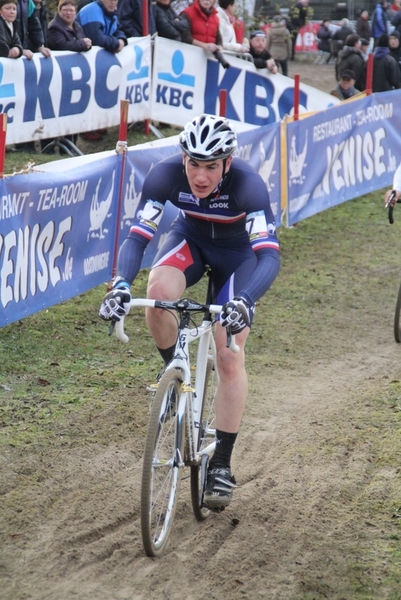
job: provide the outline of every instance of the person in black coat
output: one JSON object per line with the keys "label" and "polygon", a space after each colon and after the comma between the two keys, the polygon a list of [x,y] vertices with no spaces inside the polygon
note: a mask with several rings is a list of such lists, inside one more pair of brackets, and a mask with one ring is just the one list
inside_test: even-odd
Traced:
{"label": "person in black coat", "polygon": [[254,64],[257,69],[268,69],[272,74],[276,74],[278,69],[276,64],[270,53],[268,51],[266,47],[266,36],[263,30],[257,30],[252,32],[250,36],[250,47],[249,52],[253,58]]}
{"label": "person in black coat", "polygon": [[48,57],[52,54],[49,48],[45,46],[45,40],[41,24],[37,14],[36,8],[33,2],[29,2],[29,0],[18,0],[17,9],[17,19],[16,23],[17,27],[17,31],[23,47],[23,55],[30,60],[33,58],[33,52],[40,52],[43,56]]}
{"label": "person in black coat", "polygon": [[92,47],[92,41],[86,36],[82,27],[75,19],[76,15],[76,5],[75,0],[60,0],[58,7],[58,11],[54,19],[49,23],[48,30],[48,45],[53,50],[65,50],[77,52],[84,52],[88,50]]}
{"label": "person in black coat", "polygon": [[401,54],[400,35],[398,31],[394,30],[389,36],[389,44],[390,54],[396,61],[398,65],[400,72],[400,81],[401,79]]}
{"label": "person in black coat", "polygon": [[23,52],[22,44],[15,26],[15,22],[17,15],[17,0],[0,0],[0,57],[11,58],[19,58]]}
{"label": "person in black coat", "polygon": [[[127,37],[143,37],[143,31],[142,6],[142,0],[118,0],[118,5],[117,12],[122,31],[124,32]],[[151,36],[156,32],[155,9],[153,2],[149,1],[148,4],[148,32]]]}
{"label": "person in black coat", "polygon": [[361,39],[365,39],[370,40],[371,36],[371,26],[369,22],[369,14],[367,10],[362,10],[357,20],[356,25],[356,32],[360,37]]}
{"label": "person in black coat", "polygon": [[384,33],[378,38],[377,46],[373,53],[374,57],[372,89],[373,93],[387,91],[400,88],[400,84],[399,69],[396,60],[390,55],[389,44],[389,38],[388,34]]}
{"label": "person in black coat", "polygon": [[318,40],[317,44],[320,51],[328,54],[327,62],[329,62],[331,55],[331,46],[330,41],[332,37],[332,31],[330,30],[330,26],[331,20],[327,18],[322,21],[322,22],[317,32],[317,40]]}
{"label": "person in black coat", "polygon": [[355,85],[358,90],[364,91],[366,87],[366,61],[360,49],[361,43],[360,37],[356,34],[352,34],[347,37],[344,48],[339,52],[335,67],[336,77],[338,81],[341,73],[346,70],[352,70],[355,74],[356,83]]}
{"label": "person in black coat", "polygon": [[178,41],[190,43],[188,40],[188,35],[190,35],[189,27],[186,20],[180,19],[174,10],[171,5],[171,0],[157,0],[155,8],[155,15],[156,29],[159,36]]}

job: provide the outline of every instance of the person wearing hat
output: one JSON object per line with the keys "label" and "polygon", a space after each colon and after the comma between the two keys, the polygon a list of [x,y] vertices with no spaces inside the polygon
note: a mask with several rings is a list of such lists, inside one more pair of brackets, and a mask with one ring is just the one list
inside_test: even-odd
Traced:
{"label": "person wearing hat", "polygon": [[76,4],[75,0],[60,0],[58,7],[58,11],[55,17],[50,23],[48,29],[48,45],[53,50],[67,50],[77,52],[81,52],[89,50],[92,46],[92,42],[90,38],[86,37],[83,28],[76,20]]}
{"label": "person wearing hat", "polygon": [[18,58],[22,56],[23,50],[21,41],[15,27],[14,23],[17,16],[17,0],[0,0],[0,57],[11,58]]}
{"label": "person wearing hat", "polygon": [[394,57],[390,55],[389,42],[389,35],[384,33],[379,37],[377,46],[373,52],[374,57],[373,70],[372,90],[374,93],[379,92],[387,91],[400,88],[400,77],[398,65]]}
{"label": "person wearing hat", "polygon": [[394,30],[389,36],[389,44],[390,54],[396,61],[398,65],[400,73],[400,79],[401,77],[401,54],[400,35],[398,31]]}
{"label": "person wearing hat", "polygon": [[279,14],[273,18],[272,26],[269,31],[268,29],[266,46],[272,57],[278,65],[280,65],[284,77],[288,75],[288,60],[291,55],[292,47],[290,31],[286,27],[284,19]]}
{"label": "person wearing hat", "polygon": [[266,36],[263,30],[256,30],[251,33],[250,38],[250,53],[253,58],[256,69],[268,69],[272,74],[276,74],[278,69],[276,64],[270,53],[266,47]]}
{"label": "person wearing hat", "polygon": [[333,89],[330,93],[341,100],[345,100],[351,97],[360,93],[360,91],[355,88],[355,73],[351,70],[346,70],[340,74],[340,79],[335,89]]}

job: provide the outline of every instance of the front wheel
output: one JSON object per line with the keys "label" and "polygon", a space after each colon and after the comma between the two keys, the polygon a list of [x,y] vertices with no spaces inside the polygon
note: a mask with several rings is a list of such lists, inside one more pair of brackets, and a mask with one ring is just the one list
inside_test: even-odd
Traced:
{"label": "front wheel", "polygon": [[181,372],[177,369],[171,369],[166,371],[160,379],[151,410],[143,462],[141,498],[141,526],[143,543],[145,551],[148,556],[160,556],[167,545],[173,522],[177,501],[183,463],[183,456],[185,436],[184,431],[184,417],[180,418],[177,413],[181,390]]}
{"label": "front wheel", "polygon": [[[209,354],[205,378],[204,391],[200,424],[199,445],[198,451],[201,453],[208,446],[215,441],[215,408],[214,401],[217,387],[218,377],[215,359],[214,342],[212,347],[209,351]],[[191,496],[193,511],[197,520],[201,521],[206,519],[210,515],[210,510],[203,506],[204,485],[206,476],[208,457],[203,454],[201,465],[191,466]]]}
{"label": "front wheel", "polygon": [[395,340],[397,343],[401,343],[401,326],[400,322],[401,310],[401,285],[400,285],[396,304],[394,320],[394,334]]}

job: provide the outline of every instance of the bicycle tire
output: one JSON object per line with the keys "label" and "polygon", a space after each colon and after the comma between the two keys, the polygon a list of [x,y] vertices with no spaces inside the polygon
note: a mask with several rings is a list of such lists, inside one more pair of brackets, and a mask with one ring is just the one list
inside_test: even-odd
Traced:
{"label": "bicycle tire", "polygon": [[[215,414],[214,401],[217,385],[217,368],[215,362],[215,352],[212,352],[208,359],[205,380],[200,426],[199,444],[198,451],[200,452],[215,439]],[[197,520],[202,521],[209,517],[211,511],[203,505],[202,470],[200,465],[191,466],[191,498],[193,511]]]}
{"label": "bicycle tire", "polygon": [[169,399],[174,389],[177,405],[180,397],[181,383],[181,372],[178,368],[165,371],[159,382],[151,411],[145,447],[143,462],[141,496],[141,528],[143,544],[146,554],[152,557],[160,556],[166,548],[173,524],[179,489],[183,464],[183,457],[185,436],[184,422],[176,414]]}
{"label": "bicycle tire", "polygon": [[397,343],[401,343],[401,325],[400,320],[401,314],[401,283],[398,292],[394,318],[394,334],[395,340]]}

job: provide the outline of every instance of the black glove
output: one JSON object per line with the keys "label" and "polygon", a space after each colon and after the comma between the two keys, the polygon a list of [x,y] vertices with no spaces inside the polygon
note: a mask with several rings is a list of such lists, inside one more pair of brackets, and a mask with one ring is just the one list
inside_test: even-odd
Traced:
{"label": "black glove", "polygon": [[250,320],[251,308],[243,298],[234,298],[233,300],[228,302],[224,305],[220,315],[220,321],[222,326],[225,327],[231,325],[231,332],[235,335],[241,332],[245,327],[250,325]]}
{"label": "black glove", "polygon": [[107,293],[103,299],[99,312],[99,316],[104,320],[120,321],[121,317],[127,315],[130,309],[131,295],[129,287],[121,286],[114,289]]}

